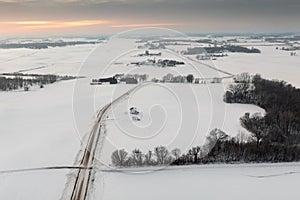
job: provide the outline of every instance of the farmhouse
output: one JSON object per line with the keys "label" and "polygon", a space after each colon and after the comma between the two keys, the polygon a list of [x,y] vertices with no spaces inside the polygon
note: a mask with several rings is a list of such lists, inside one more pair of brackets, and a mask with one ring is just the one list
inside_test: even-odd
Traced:
{"label": "farmhouse", "polygon": [[100,85],[104,83],[109,84],[117,84],[118,82],[118,80],[114,77],[111,77],[107,78],[103,78],[97,79],[93,79],[91,85]]}
{"label": "farmhouse", "polygon": [[151,53],[147,50],[146,49],[145,53],[137,55],[141,57],[146,56],[160,56],[163,54],[161,52],[157,53]]}

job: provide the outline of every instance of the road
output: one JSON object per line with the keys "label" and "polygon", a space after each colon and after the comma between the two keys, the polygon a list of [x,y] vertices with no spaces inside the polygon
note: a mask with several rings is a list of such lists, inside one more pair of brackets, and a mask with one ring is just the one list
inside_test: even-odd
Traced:
{"label": "road", "polygon": [[119,97],[107,105],[105,106],[98,112],[97,117],[90,134],[87,145],[86,146],[83,157],[81,161],[80,168],[78,171],[75,182],[71,197],[71,200],[86,200],[93,169],[94,169],[95,153],[99,143],[103,144],[99,142],[100,137],[101,129],[103,126],[103,122],[106,117],[107,112],[108,112],[113,105],[124,99],[130,95],[130,94],[138,89],[147,85],[151,83],[145,82],[138,85]]}

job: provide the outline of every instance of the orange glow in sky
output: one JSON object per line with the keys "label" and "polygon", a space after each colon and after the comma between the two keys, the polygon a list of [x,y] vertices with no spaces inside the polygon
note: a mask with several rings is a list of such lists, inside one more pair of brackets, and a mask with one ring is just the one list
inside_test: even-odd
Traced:
{"label": "orange glow in sky", "polygon": [[43,25],[51,23],[48,21],[17,21],[15,22],[5,22],[9,24],[26,25]]}
{"label": "orange glow in sky", "polygon": [[13,25],[25,28],[26,29],[39,29],[58,28],[66,28],[70,27],[87,26],[98,25],[102,24],[106,24],[109,22],[102,20],[81,20],[77,21],[16,21],[0,22],[0,24],[5,25]]}
{"label": "orange glow in sky", "polygon": [[171,26],[178,26],[178,24],[170,23],[158,23],[154,24],[125,24],[115,25],[111,25],[112,28],[126,28],[141,27],[157,27],[166,26],[164,27]]}
{"label": "orange glow in sky", "polygon": [[5,33],[10,34],[8,33],[25,32],[36,31],[48,29],[49,30],[64,29],[78,27],[92,26],[109,24],[109,22],[104,20],[78,20],[76,21],[0,21],[0,25],[1,29],[0,28],[0,33]]}
{"label": "orange glow in sky", "polygon": [[65,21],[56,21],[58,20],[50,21],[44,21],[31,20],[29,21],[0,21],[0,34],[21,33],[30,33],[38,31],[38,32],[51,31],[56,31],[60,30],[63,31],[72,28],[80,28],[85,31],[84,27],[94,27],[100,30],[112,28],[123,28],[146,27],[163,27],[176,26],[179,24],[171,23],[132,23],[132,24],[124,22],[120,22],[104,20],[87,20]]}

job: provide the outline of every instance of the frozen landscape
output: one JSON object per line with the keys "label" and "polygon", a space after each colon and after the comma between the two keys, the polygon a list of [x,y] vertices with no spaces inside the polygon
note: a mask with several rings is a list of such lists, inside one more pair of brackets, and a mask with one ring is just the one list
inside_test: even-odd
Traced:
{"label": "frozen landscape", "polygon": [[[95,199],[126,199],[130,198],[135,199],[144,199],[148,200],[153,199],[197,199],[201,198],[210,199],[230,198],[236,200],[241,199],[250,200],[254,198],[261,199],[272,199],[276,200],[288,198],[297,200],[300,196],[296,189],[299,182],[299,164],[295,164],[281,164],[223,165],[199,166],[179,167],[169,168],[159,171],[153,171],[151,170],[138,173],[134,173],[127,171],[117,173],[113,172],[103,172],[99,173],[99,177],[100,181],[95,183],[102,186],[96,189]],[[119,184],[121,187],[114,187]],[[286,187],[288,185],[291,187]]]}
{"label": "frozen landscape", "polygon": [[[70,198],[78,169],[69,169],[79,166],[85,149],[89,143],[89,136],[97,120],[99,111],[118,97],[122,97],[105,112],[100,136],[95,152],[88,199],[177,199],[217,199],[227,197],[231,199],[300,199],[296,186],[300,183],[300,163],[262,164],[213,164],[197,166],[171,166],[160,168],[153,167],[145,168],[128,168],[117,171],[111,162],[111,153],[118,149],[124,149],[129,152],[136,148],[147,151],[158,146],[166,146],[170,150],[178,147],[183,153],[193,146],[201,145],[205,142],[205,138],[213,129],[218,128],[233,138],[242,133],[246,135],[252,134],[240,124],[240,118],[246,113],[258,113],[265,114],[265,110],[255,105],[243,104],[228,104],[223,101],[223,97],[228,87],[233,81],[233,76],[245,72],[252,74],[260,73],[265,78],[283,80],[299,88],[300,55],[291,56],[290,52],[276,49],[285,43],[269,43],[262,40],[246,39],[236,36],[240,42],[236,44],[261,49],[261,54],[233,53],[228,51],[228,56],[210,60],[199,60],[193,55],[185,55],[181,53],[191,47],[207,47],[206,43],[185,42],[180,45],[169,45],[164,49],[149,50],[154,53],[161,52],[161,56],[139,57],[148,48],[139,48],[145,44],[138,39],[118,37],[113,37],[98,44],[88,44],[40,49],[17,48],[9,49],[0,49],[0,73],[53,74],[63,76],[77,76],[83,78],[62,81],[29,90],[0,91],[0,175],[0,199],[50,200]],[[90,85],[92,79],[105,78],[121,74],[147,74],[148,79],[140,88],[133,84],[114,84]],[[162,80],[168,73],[177,76],[186,76],[192,74],[203,84],[177,83],[169,82],[156,84],[153,79]],[[148,59],[167,59],[185,62],[183,66],[169,67],[159,67],[154,64],[145,65],[133,64]],[[208,39],[209,37],[186,36],[185,40],[190,41]],[[132,116],[128,110],[135,106],[140,112],[138,116]],[[10,171],[20,169],[36,169],[32,171]],[[216,37],[216,41],[233,38]],[[213,79],[221,80],[221,83],[211,83]],[[61,167],[61,169],[42,169],[48,167]],[[179,39],[175,37],[166,39]],[[123,97],[128,91],[132,91]]]}

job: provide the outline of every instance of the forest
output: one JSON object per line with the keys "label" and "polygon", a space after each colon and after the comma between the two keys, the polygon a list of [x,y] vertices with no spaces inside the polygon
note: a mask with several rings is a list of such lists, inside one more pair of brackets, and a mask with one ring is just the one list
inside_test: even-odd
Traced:
{"label": "forest", "polygon": [[238,103],[253,104],[265,109],[266,113],[265,115],[255,114],[251,116],[247,113],[241,119],[242,125],[251,132],[255,134],[258,143],[262,142],[269,142],[273,144],[288,145],[296,145],[300,144],[300,90],[283,81],[263,79],[260,75],[255,75],[251,77],[248,73],[244,73],[235,77],[235,83],[230,85],[224,97],[224,101],[228,103]]}

